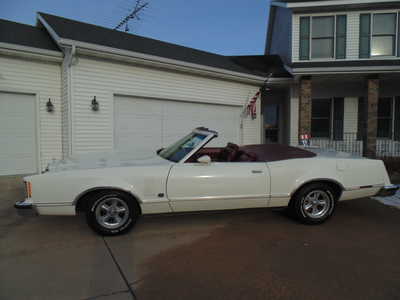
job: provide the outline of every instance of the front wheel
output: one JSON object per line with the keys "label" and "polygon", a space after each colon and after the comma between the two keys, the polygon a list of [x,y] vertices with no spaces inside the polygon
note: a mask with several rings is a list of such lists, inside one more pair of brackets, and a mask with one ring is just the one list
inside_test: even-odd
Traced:
{"label": "front wheel", "polygon": [[89,201],[86,213],[87,223],[94,231],[102,235],[116,235],[124,233],[130,230],[136,222],[140,211],[136,202],[123,192],[115,191],[103,191],[94,195]]}
{"label": "front wheel", "polygon": [[333,214],[336,204],[336,200],[335,192],[329,185],[321,183],[314,183],[301,188],[293,197],[289,207],[293,215],[301,222],[307,224],[319,224],[325,221]]}

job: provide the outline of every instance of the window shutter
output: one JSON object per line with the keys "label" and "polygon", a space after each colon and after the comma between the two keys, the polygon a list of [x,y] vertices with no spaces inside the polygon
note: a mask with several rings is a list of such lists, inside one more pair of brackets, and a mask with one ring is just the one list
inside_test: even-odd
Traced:
{"label": "window shutter", "polygon": [[371,26],[371,15],[369,14],[361,14],[360,17],[360,30],[359,53],[359,57],[362,58],[369,58],[370,56],[370,46]]}
{"label": "window shutter", "polygon": [[299,54],[300,60],[309,60],[310,46],[310,17],[301,17],[300,20],[300,43]]}
{"label": "window shutter", "polygon": [[358,100],[358,120],[357,118],[358,123],[357,138],[358,140],[362,140],[364,139],[365,131],[365,125],[366,120],[365,118],[366,114],[366,110],[365,101],[363,97],[360,97]]}
{"label": "window shutter", "polygon": [[343,140],[343,134],[344,128],[343,124],[344,106],[344,99],[342,98],[334,98],[334,101],[333,106],[334,104],[333,113],[333,139],[336,140]]}
{"label": "window shutter", "polygon": [[347,29],[346,31],[347,25],[347,16],[345,15],[340,15],[336,17],[336,58],[338,59],[342,59],[346,58],[346,39]]}
{"label": "window shutter", "polygon": [[395,99],[394,116],[394,140],[399,141],[400,141],[400,97],[396,97]]}

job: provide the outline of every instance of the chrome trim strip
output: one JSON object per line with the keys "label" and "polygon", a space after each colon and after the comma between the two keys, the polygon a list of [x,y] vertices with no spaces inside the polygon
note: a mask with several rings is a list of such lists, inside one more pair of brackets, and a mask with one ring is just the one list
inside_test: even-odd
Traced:
{"label": "chrome trim strip", "polygon": [[369,185],[361,186],[356,186],[345,188],[344,191],[351,191],[358,190],[362,189],[371,188],[383,187],[384,186],[383,182],[382,184]]}
{"label": "chrome trim strip", "polygon": [[35,206],[40,207],[58,206],[73,206],[73,203],[69,202],[62,202],[58,203],[35,203]]}
{"label": "chrome trim strip", "polygon": [[259,199],[263,198],[268,199],[270,195],[264,194],[266,195],[244,195],[236,196],[232,195],[224,196],[210,196],[190,197],[178,197],[170,199],[170,201],[187,201],[206,200],[224,200],[243,199]]}
{"label": "chrome trim strip", "polygon": [[290,194],[273,194],[269,195],[270,197],[275,199],[276,198],[289,198],[290,196]]}

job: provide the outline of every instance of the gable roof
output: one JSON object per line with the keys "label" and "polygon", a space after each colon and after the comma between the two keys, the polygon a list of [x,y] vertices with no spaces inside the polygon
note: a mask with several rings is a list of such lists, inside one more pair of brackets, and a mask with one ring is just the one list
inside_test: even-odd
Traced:
{"label": "gable roof", "polygon": [[136,35],[86,23],[39,12],[40,16],[60,38],[113,48],[135,52],[190,63],[242,73],[260,76],[266,76],[261,72],[254,72],[242,66],[237,64],[229,57],[195,49]]}
{"label": "gable roof", "polygon": [[0,19],[0,43],[12,44],[17,45],[47,50],[54,51],[60,51],[57,46],[48,34],[44,28],[40,28],[33,26],[28,25],[14,22],[2,19]]}

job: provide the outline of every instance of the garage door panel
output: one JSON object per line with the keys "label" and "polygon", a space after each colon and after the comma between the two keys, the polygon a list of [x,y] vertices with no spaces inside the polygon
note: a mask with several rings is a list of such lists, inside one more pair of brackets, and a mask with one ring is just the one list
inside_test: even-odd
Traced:
{"label": "garage door panel", "polygon": [[232,106],[164,100],[144,99],[128,97],[115,96],[115,148],[119,151],[132,151],[139,156],[144,156],[155,153],[153,151],[162,147],[165,147],[175,142],[196,127],[204,126],[216,130],[220,133],[220,137],[215,141],[211,142],[209,146],[222,146],[229,142],[239,143],[239,124],[240,108]]}
{"label": "garage door panel", "polygon": [[0,92],[0,139],[1,143],[0,152],[0,175],[23,174],[37,173],[37,157],[36,124],[35,117],[36,113],[35,108],[35,96],[32,95],[5,93]]}
{"label": "garage door panel", "polygon": [[114,122],[115,140],[114,142],[116,150],[124,152],[133,152],[139,156],[144,157],[153,154],[154,149],[158,149],[161,148],[161,135],[160,128],[162,125],[162,107],[159,105],[154,105],[141,99],[122,97],[117,97],[115,100]]}
{"label": "garage door panel", "polygon": [[240,110],[238,107],[219,105],[208,104],[188,103],[173,102],[172,106],[169,102],[165,107],[164,124],[164,133],[166,145],[170,144],[189,132],[192,129],[200,126],[204,126],[219,132],[220,137],[211,142],[208,146],[221,146],[226,145],[227,141],[239,143],[239,120]]}

